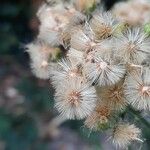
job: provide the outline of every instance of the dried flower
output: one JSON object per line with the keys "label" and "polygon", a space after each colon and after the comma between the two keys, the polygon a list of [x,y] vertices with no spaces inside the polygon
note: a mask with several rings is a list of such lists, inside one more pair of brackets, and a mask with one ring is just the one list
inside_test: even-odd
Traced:
{"label": "dried flower", "polygon": [[[49,79],[49,68],[48,70],[49,62],[51,61],[57,57],[58,53],[60,53],[60,51],[58,48],[57,50],[42,42],[35,42],[37,43],[32,43],[27,45],[26,48],[27,46],[27,52],[29,53],[31,60],[31,65],[32,71],[38,78],[45,79]],[[52,64],[53,66],[53,63]]]}
{"label": "dried flower", "polygon": [[[56,91],[55,96],[55,106],[63,119],[85,119],[84,125],[92,131],[111,129],[113,129],[113,133],[112,138],[115,145],[120,148],[124,148],[129,145],[132,141],[136,140],[141,141],[140,136],[141,130],[133,125],[120,123],[118,121],[124,119],[124,113],[126,118],[128,104],[139,110],[150,110],[150,60],[150,37],[140,28],[131,27],[127,28],[126,23],[131,25],[140,24],[144,24],[149,21],[150,5],[145,0],[135,0],[125,3],[120,4],[122,11],[118,9],[123,22],[119,22],[110,12],[98,12],[96,7],[99,0],[79,0],[75,1],[69,0],[46,0],[48,3],[41,6],[37,14],[40,21],[40,25],[38,37],[35,43],[27,45],[28,52],[31,60],[31,67],[34,74],[39,78],[46,79],[50,78]],[[64,54],[62,59],[58,60],[57,57],[60,51]],[[145,27],[145,32],[148,32],[149,22]],[[137,1],[139,2],[141,6],[137,5]],[[92,15],[93,7],[95,10]],[[76,11],[76,8],[81,11]]]}
{"label": "dried flower", "polygon": [[100,88],[96,87],[98,88],[96,88],[98,96],[102,98],[100,99],[104,102],[102,103],[106,103],[113,111],[117,111],[118,112],[122,111],[126,108],[127,104],[124,94],[123,87],[123,81],[120,81],[120,82],[110,87]]}
{"label": "dried flower", "polygon": [[81,51],[85,51],[89,49],[90,48],[90,44],[91,42],[90,38],[85,35],[82,31],[83,30],[78,30],[76,33],[71,36],[71,47],[74,49]]}
{"label": "dried flower", "polygon": [[67,54],[68,57],[72,63],[76,65],[81,64],[82,64],[83,58],[83,52],[76,50],[72,48],[70,49],[69,50]]}
{"label": "dried flower", "polygon": [[113,35],[115,31],[115,30],[119,24],[118,23],[111,14],[112,13],[106,12],[108,13],[100,13],[100,16],[99,14],[94,15],[90,22],[91,29],[92,29],[95,34],[96,38],[100,40],[103,39],[105,39]]}
{"label": "dried flower", "polygon": [[135,26],[142,25],[150,21],[149,12],[150,14],[150,4],[148,0],[134,0],[130,1],[117,3],[113,8],[112,11],[113,13],[119,20],[124,22],[132,26]]}
{"label": "dried flower", "polygon": [[150,52],[150,44],[149,40],[146,36],[142,31],[140,28],[135,28],[130,30],[130,29],[121,36],[116,39],[116,55],[117,55],[125,61],[123,62],[137,64],[141,64],[147,57]]}
{"label": "dried flower", "polygon": [[144,68],[142,74],[139,72],[135,73],[135,72],[128,75],[125,82],[124,92],[128,103],[132,105],[135,108],[141,110],[141,109],[150,110],[150,79],[149,77],[150,73],[150,69],[148,68]]}
{"label": "dried flower", "polygon": [[95,50],[93,51],[101,50],[104,48],[104,44],[105,46],[110,44],[109,43],[104,41],[100,41],[96,40],[95,35],[95,34],[88,23],[86,22],[84,27],[82,28],[80,28],[73,33],[75,34],[72,34],[71,38],[71,42],[70,42],[71,47],[77,50],[82,51],[86,53],[90,52],[88,51],[92,51]]}
{"label": "dried flower", "polygon": [[61,85],[61,89],[56,89],[55,100],[56,103],[55,106],[57,109],[61,114],[63,116],[69,119],[82,119],[86,117],[94,110],[96,103],[97,98],[96,96],[96,92],[94,88],[95,87],[90,86],[90,84],[82,82],[84,81],[80,79],[72,79],[72,80],[64,82]]}
{"label": "dried flower", "polygon": [[80,67],[80,66],[75,65],[68,59],[62,59],[62,60],[58,62],[58,67],[52,68],[51,67],[49,74],[50,72],[50,76],[54,86],[56,86],[56,87],[60,85],[60,83],[64,81],[64,80],[68,80],[74,78],[81,77],[82,75],[82,71]]}
{"label": "dried flower", "polygon": [[112,139],[115,146],[120,148],[124,148],[126,147],[134,141],[138,141],[142,142],[142,140],[140,138],[141,134],[141,130],[138,128],[133,124],[129,125],[131,124],[126,124],[120,123],[114,128],[113,132]]}
{"label": "dried flower", "polygon": [[[71,12],[70,8],[67,9],[64,7],[55,7],[57,8],[47,5],[44,4],[39,10],[37,14],[37,15],[39,19],[41,24],[40,23],[40,28],[38,38],[42,39],[53,46],[61,44],[59,42],[61,33],[64,29],[69,23],[70,18],[72,18],[73,17],[75,12],[77,12],[73,9],[72,11],[74,12]],[[62,6],[62,4],[60,4],[60,6]],[[59,4],[57,5],[59,6]]]}
{"label": "dried flower", "polygon": [[108,126],[110,120],[110,116],[111,117],[113,112],[112,111],[110,107],[100,102],[99,103],[94,110],[86,119],[84,125],[85,123],[85,126],[91,130],[97,131],[98,130],[105,126]]}
{"label": "dried flower", "polygon": [[92,57],[91,61],[85,63],[84,68],[85,74],[86,74],[88,79],[93,83],[97,83],[100,86],[108,86],[112,85],[116,83],[123,78],[123,77],[125,73],[125,69],[124,65],[118,62],[106,54],[106,56],[92,56]]}

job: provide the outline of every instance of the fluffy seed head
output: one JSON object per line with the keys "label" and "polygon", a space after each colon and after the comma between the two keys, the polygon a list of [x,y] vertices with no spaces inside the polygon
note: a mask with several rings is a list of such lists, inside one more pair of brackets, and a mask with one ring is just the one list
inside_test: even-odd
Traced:
{"label": "fluffy seed head", "polygon": [[117,55],[125,61],[123,62],[137,64],[141,64],[147,57],[150,53],[150,43],[148,39],[144,33],[142,32],[140,28],[136,28],[134,29],[130,29],[121,36],[122,37],[117,38],[116,43],[116,55]]}
{"label": "fluffy seed head", "polygon": [[[59,7],[54,8],[51,6],[44,4],[39,10],[38,14],[37,14],[39,18],[40,22],[40,26],[38,38],[39,38],[50,44],[54,46],[57,45],[61,44],[63,43],[59,43],[60,39],[60,35],[62,34],[64,36],[61,38],[65,39],[64,38],[66,39],[66,36],[67,31],[65,30],[66,32],[64,32],[64,28],[69,24],[70,17],[71,19],[74,14],[75,13],[71,13],[70,9],[68,7],[68,10],[62,6],[62,7],[59,8]],[[62,32],[63,29],[63,33],[60,32]],[[67,39],[68,41],[68,36]]]}
{"label": "fluffy seed head", "polygon": [[[53,58],[53,57],[57,57],[52,55],[54,54],[52,53],[56,53],[56,54],[53,55],[57,55],[56,50],[55,49],[50,47],[50,46],[40,42],[35,42],[37,43],[32,43],[27,45],[26,48],[27,46],[27,52],[29,53],[31,61],[31,65],[32,71],[35,75],[37,77],[43,79],[48,79],[49,77],[49,71],[48,67],[50,62]],[[53,64],[52,62],[51,64]]]}
{"label": "fluffy seed head", "polygon": [[85,51],[90,48],[90,42],[91,42],[89,37],[88,37],[84,34],[82,30],[78,30],[76,33],[71,36],[71,47],[74,49],[81,51]]}
{"label": "fluffy seed head", "polygon": [[140,72],[132,73],[127,76],[125,83],[124,91],[127,102],[133,106],[135,108],[140,110],[144,109],[145,110],[150,110],[150,76],[149,78],[150,73],[150,69],[148,68],[144,68],[142,74]]}
{"label": "fluffy seed head", "polygon": [[60,85],[60,83],[64,81],[65,80],[69,80],[73,78],[81,77],[82,75],[82,71],[80,66],[78,66],[72,62],[68,59],[62,59],[62,60],[58,62],[58,67],[57,67],[50,69],[50,72],[49,73],[52,80],[54,86],[56,86],[56,87]]}
{"label": "fluffy seed head", "polygon": [[85,123],[84,123],[86,127],[92,130],[96,130],[95,131],[100,129],[102,125],[107,125],[109,122],[109,120],[112,114],[111,108],[109,106],[102,104],[98,104],[100,105],[96,106],[95,110],[86,118]]}
{"label": "fluffy seed head", "polygon": [[112,85],[118,82],[123,77],[125,73],[125,69],[124,65],[118,62],[115,62],[111,56],[108,57],[107,54],[104,57],[99,55],[99,56],[92,53],[92,56],[90,52],[88,56],[90,61],[86,62],[85,63],[84,68],[85,74],[86,74],[88,79],[93,83],[97,83],[100,86]]}
{"label": "fluffy seed head", "polygon": [[142,142],[141,138],[140,140],[141,130],[138,128],[133,124],[129,125],[131,124],[119,124],[114,128],[112,137],[113,143],[116,147],[123,148],[127,147],[130,143],[131,145],[131,142],[135,141],[139,141]]}
{"label": "fluffy seed head", "polygon": [[118,23],[109,12],[105,13],[101,13],[100,15],[98,14],[99,15],[94,15],[92,19],[91,20],[90,24],[91,28],[95,34],[96,38],[100,40],[103,39],[105,39],[112,35],[113,35],[114,32],[118,24]]}
{"label": "fluffy seed head", "polygon": [[79,25],[84,23],[86,19],[86,16],[80,12],[79,11],[75,11],[75,13],[74,11],[72,17],[70,17],[70,21],[69,24],[74,25]]}
{"label": "fluffy seed head", "polygon": [[76,50],[72,48],[70,48],[67,54],[67,56],[73,64],[78,65],[78,64],[82,64],[83,60],[83,52]]}
{"label": "fluffy seed head", "polygon": [[55,106],[57,109],[61,114],[63,116],[68,119],[82,119],[86,117],[94,110],[96,103],[97,98],[96,97],[96,92],[93,86],[92,88],[88,83],[83,82],[83,80],[79,79],[76,78],[69,81],[63,82],[63,84],[61,84],[61,88],[57,89],[56,90],[55,99],[56,103]]}
{"label": "fluffy seed head", "polygon": [[124,110],[126,108],[127,104],[124,94],[123,87],[123,83],[122,81],[110,87],[100,88],[96,88],[98,96],[101,97],[102,101],[104,101],[104,103],[105,103],[114,111],[119,111],[119,112]]}
{"label": "fluffy seed head", "polygon": [[117,3],[114,7],[112,11],[113,13],[119,20],[124,22],[132,26],[136,26],[145,24],[145,23],[149,22],[150,18],[149,16],[150,10],[150,4],[148,0],[134,0],[130,1]]}

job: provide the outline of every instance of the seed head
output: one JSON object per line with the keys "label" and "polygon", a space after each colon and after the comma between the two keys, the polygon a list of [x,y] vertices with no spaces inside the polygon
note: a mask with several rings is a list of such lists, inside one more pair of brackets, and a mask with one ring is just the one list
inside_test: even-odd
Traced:
{"label": "seed head", "polygon": [[123,123],[125,124],[119,124],[114,128],[112,137],[113,143],[116,147],[123,148],[124,148],[131,144],[131,142],[135,141],[139,141],[142,142],[141,138],[140,140],[141,130],[138,128],[133,124],[129,125],[131,124],[127,124]]}
{"label": "seed head", "polygon": [[37,77],[43,79],[48,79],[49,77],[49,71],[48,67],[51,60],[53,56],[53,52],[54,54],[55,49],[50,47],[50,46],[44,43],[40,42],[36,42],[34,43],[29,44],[25,47],[27,47],[27,52],[29,53],[31,61],[31,65],[32,71],[35,75]]}
{"label": "seed head", "polygon": [[124,62],[128,63],[139,64],[139,65],[147,58],[150,53],[150,43],[148,39],[144,33],[142,32],[140,28],[136,28],[134,29],[130,29],[121,36],[122,37],[117,38],[116,43],[116,55],[120,57],[120,58],[124,60]]}
{"label": "seed head", "polygon": [[107,54],[104,56],[98,55],[94,56],[95,54],[91,53],[93,54],[88,56],[91,61],[85,62],[84,69],[85,73],[87,76],[87,77],[92,83],[96,83],[100,86],[109,86],[114,84],[118,82],[123,77],[125,73],[125,69],[124,65],[118,62],[117,62],[111,58],[111,56]]}
{"label": "seed head", "polygon": [[117,111],[118,112],[122,111],[126,108],[127,104],[124,94],[123,87],[123,81],[120,81],[120,82],[112,86],[103,88],[98,88],[96,89],[97,91],[98,96],[101,97],[102,101],[108,105],[113,111]]}
{"label": "seed head", "polygon": [[62,59],[62,60],[58,62],[58,66],[54,68],[50,69],[50,76],[54,86],[56,87],[60,85],[60,83],[64,81],[65,80],[69,80],[73,78],[83,77],[82,76],[82,71],[80,67],[80,66],[75,65],[75,64],[68,59]]}
{"label": "seed head", "polygon": [[149,77],[150,73],[150,69],[148,68],[144,68],[142,74],[140,72],[132,73],[131,74],[127,76],[125,83],[124,91],[127,102],[133,106],[135,108],[140,110],[144,109],[145,110],[150,110],[150,79]]}
{"label": "seed head", "polygon": [[102,40],[100,39],[105,39],[111,36],[112,36],[115,31],[116,27],[117,27],[118,23],[111,14],[112,13],[106,12],[108,13],[100,13],[100,16],[99,14],[94,15],[90,22],[91,29],[92,29],[95,34],[97,39]]}
{"label": "seed head", "polygon": [[55,106],[57,109],[61,114],[63,116],[68,119],[82,119],[86,117],[94,110],[96,103],[97,98],[96,97],[96,92],[94,88],[95,87],[91,87],[90,84],[83,82],[83,80],[79,79],[72,79],[72,80],[64,82],[61,84],[61,88],[57,89],[56,90],[55,99],[56,103]]}
{"label": "seed head", "polygon": [[97,104],[96,108],[94,110],[86,119],[84,125],[85,123],[85,126],[91,130],[97,131],[97,130],[101,129],[101,126],[106,125],[110,124],[109,123],[110,118],[112,114],[112,111],[110,107],[102,103],[98,104]]}
{"label": "seed head", "polygon": [[83,62],[83,52],[76,50],[72,48],[70,48],[67,54],[68,57],[72,63],[76,65],[84,63]]}

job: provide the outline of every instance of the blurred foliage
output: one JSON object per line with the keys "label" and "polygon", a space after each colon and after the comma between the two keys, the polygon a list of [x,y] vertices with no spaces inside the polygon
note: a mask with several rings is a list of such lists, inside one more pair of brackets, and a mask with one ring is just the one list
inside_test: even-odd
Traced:
{"label": "blurred foliage", "polygon": [[[21,76],[19,82],[16,83],[15,87],[18,91],[20,93],[25,97],[25,101],[22,106],[18,106],[21,110],[25,110],[20,114],[16,114],[4,107],[0,107],[0,141],[4,142],[5,147],[2,147],[0,142],[0,150],[6,149],[7,150],[24,150],[35,149],[44,150],[45,145],[42,141],[37,144],[39,138],[36,117],[34,117],[48,110],[51,114],[50,109],[53,105],[53,91],[47,87],[42,87],[37,84],[37,80],[29,77]],[[14,72],[12,63],[17,64],[15,63],[21,64],[23,68],[27,66],[23,66],[29,61],[25,53],[23,48],[21,48],[23,44],[30,42],[33,37],[33,32],[29,27],[29,22],[32,16],[33,12],[31,9],[32,5],[31,4],[31,0],[2,0],[0,3],[0,11],[1,9],[0,18],[0,44],[0,70],[1,74],[0,79],[2,85],[2,79],[10,75],[10,73]],[[38,147],[34,148],[34,145],[36,145]],[[3,63],[3,58],[5,60]],[[18,70],[19,73],[19,67]]]}
{"label": "blurred foliage", "polygon": [[37,112],[41,112],[48,111],[53,108],[53,97],[54,93],[52,88],[48,88],[47,86],[45,87],[39,87],[37,84],[36,80],[29,81],[31,80],[24,78],[23,78],[19,84],[17,85],[17,89],[25,96],[27,101],[28,101],[29,105],[31,110]]}
{"label": "blurred foliage", "polygon": [[22,0],[14,0],[10,1],[6,0],[4,1],[2,0],[0,6],[1,13],[0,14],[0,21],[1,19],[0,26],[0,43],[1,41],[0,50],[0,54],[7,54],[19,55],[21,52],[19,48],[20,47],[20,43],[28,42],[31,38],[32,35],[30,34],[32,33],[28,26],[29,20],[29,16],[31,16],[31,8],[30,10],[31,4],[30,6],[31,1],[29,0],[24,1]]}
{"label": "blurred foliage", "polygon": [[[41,115],[46,114],[47,111],[50,119],[51,115],[50,113],[51,113],[50,109],[52,109],[53,105],[53,89],[48,89],[48,87],[40,87],[35,79],[23,78],[22,78],[18,84],[17,83],[16,87],[19,91],[19,92],[25,96],[25,101],[22,109],[26,109],[25,110],[24,112],[20,114],[16,114],[8,111],[8,110],[4,108],[0,108],[0,141],[3,140],[6,142],[6,150],[18,150],[22,149],[23,150],[27,150],[32,149],[32,146],[37,142],[39,137],[38,133],[37,122],[36,118],[41,117]],[[38,144],[38,148],[36,149],[43,150],[43,145],[47,146],[42,142]]]}
{"label": "blurred foliage", "polygon": [[145,24],[144,29],[145,33],[149,36],[150,36],[150,23],[146,23],[148,24]]}

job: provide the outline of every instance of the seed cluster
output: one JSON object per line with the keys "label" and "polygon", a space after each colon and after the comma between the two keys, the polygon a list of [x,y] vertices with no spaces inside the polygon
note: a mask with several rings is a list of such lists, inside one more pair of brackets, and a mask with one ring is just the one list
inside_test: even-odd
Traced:
{"label": "seed cluster", "polygon": [[[107,128],[112,129],[112,140],[115,145],[123,148],[129,145],[133,141],[137,140],[140,141],[141,130],[132,124],[126,123],[123,124],[123,118],[119,117],[121,113],[124,113],[129,105],[137,110],[150,110],[150,38],[141,27],[126,26],[123,22],[114,17],[111,11],[107,12],[99,10],[96,7],[94,12],[89,12],[94,6],[98,5],[99,1],[81,0],[74,2],[65,0],[54,3],[50,2],[41,6],[37,14],[40,21],[39,34],[36,41],[27,45],[27,50],[31,59],[31,68],[36,76],[43,79],[50,79],[55,89],[55,107],[63,118],[68,119],[85,119],[85,127],[95,131],[102,130]],[[60,58],[60,54],[63,56]]]}

